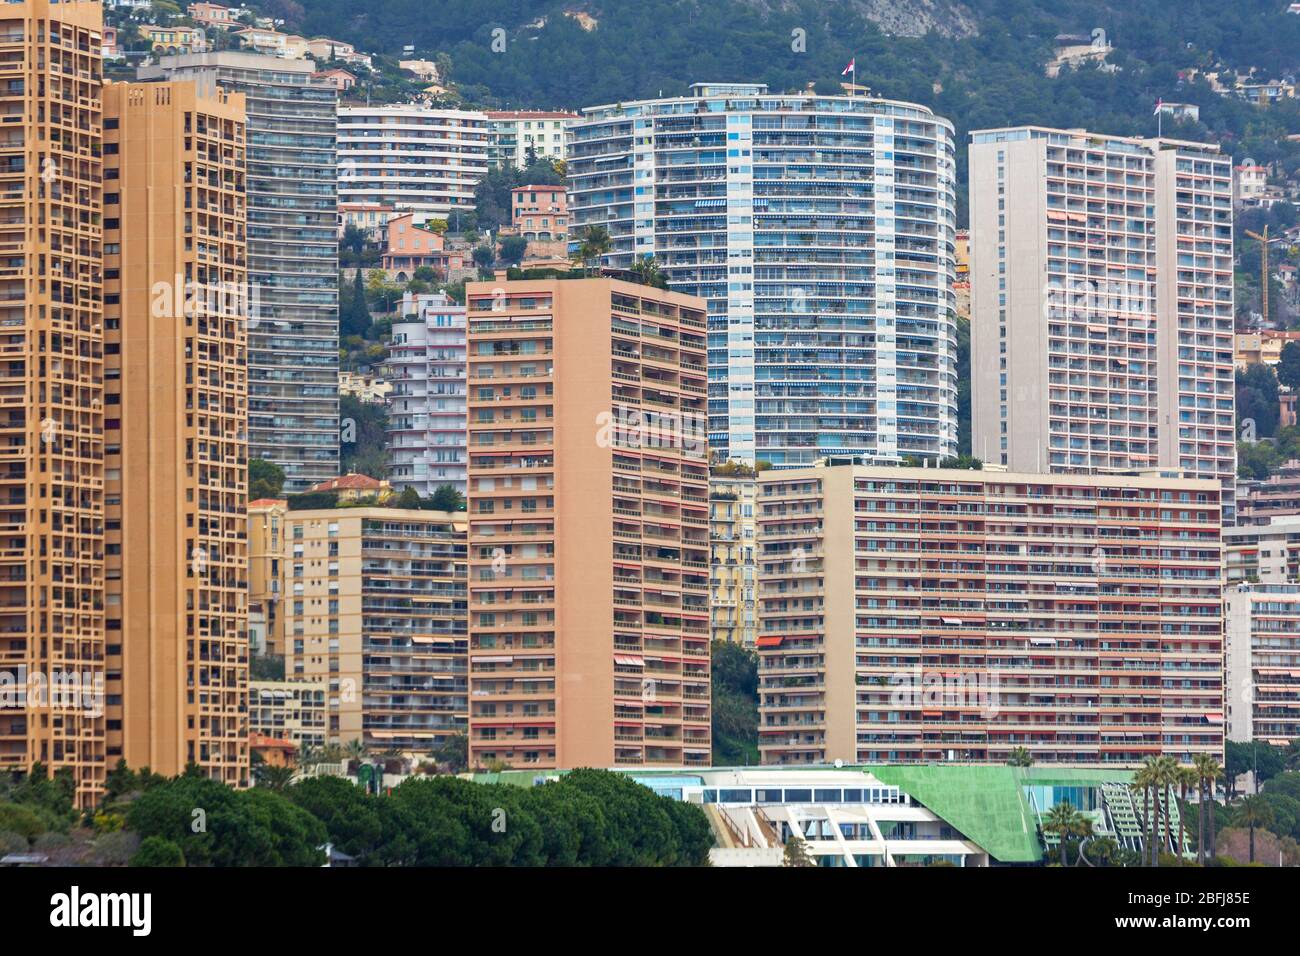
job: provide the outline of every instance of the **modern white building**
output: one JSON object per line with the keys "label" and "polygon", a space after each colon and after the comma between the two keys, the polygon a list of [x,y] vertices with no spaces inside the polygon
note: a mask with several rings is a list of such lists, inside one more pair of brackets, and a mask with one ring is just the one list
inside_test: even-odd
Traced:
{"label": "modern white building", "polygon": [[1224,527],[1223,532],[1225,555],[1225,584],[1232,585],[1246,583],[1266,585],[1300,583],[1300,515],[1284,515],[1272,518],[1267,524]]}
{"label": "modern white building", "polygon": [[424,498],[445,484],[466,492],[466,373],[466,309],[441,294],[416,295],[408,292],[403,299],[398,320],[393,323],[390,353],[384,376],[390,386],[387,436],[391,469],[389,478],[394,489],[414,488]]}
{"label": "modern white building", "polygon": [[972,451],[976,457],[1020,471],[1121,471],[1158,467],[1223,482],[1226,522],[1232,523],[1236,462],[1234,407],[1233,219],[1231,159],[1215,145],[1100,135],[1083,131],[1023,127],[973,132],[970,153],[972,341]]}
{"label": "modern white building", "polygon": [[338,116],[339,201],[343,204],[375,204],[444,217],[474,209],[474,188],[488,170],[488,119],[482,112],[430,108],[420,104],[387,104],[339,108]]}
{"label": "modern white building", "polygon": [[494,168],[510,165],[520,169],[526,168],[532,160],[546,158],[563,161],[566,157],[566,129],[577,118],[577,114],[554,111],[523,110],[519,111],[486,111],[489,124],[489,163]]}
{"label": "modern white building", "polygon": [[1226,590],[1226,626],[1227,740],[1243,742],[1262,740],[1281,747],[1300,737],[1300,584],[1243,584]]}
{"label": "modern white building", "polygon": [[638,259],[653,254],[674,290],[703,297],[708,303],[709,443],[716,459],[767,460],[777,467],[808,465],[825,456],[864,455],[892,462],[911,455],[934,459],[956,454],[955,171],[952,125],[925,107],[862,96],[770,93],[763,84],[696,83],[688,96],[589,107],[571,127],[568,161],[571,236],[592,225],[606,226],[613,240],[605,265],[627,269]]}

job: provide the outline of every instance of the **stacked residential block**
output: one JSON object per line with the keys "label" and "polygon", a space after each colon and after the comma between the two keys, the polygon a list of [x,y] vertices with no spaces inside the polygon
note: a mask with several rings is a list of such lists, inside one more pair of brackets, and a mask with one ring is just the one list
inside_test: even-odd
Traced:
{"label": "stacked residential block", "polygon": [[727,463],[711,469],[709,485],[710,533],[710,619],[712,639],[754,647],[757,627],[755,537],[757,483],[754,471],[741,463]]}
{"label": "stacked residential block", "polygon": [[0,276],[0,431],[0,667],[16,683],[30,688],[32,676],[76,678],[87,693],[25,700],[22,706],[0,710],[0,770],[28,769],[38,761],[49,771],[71,770],[79,805],[92,802],[104,775],[105,750],[103,709],[106,650],[103,267],[103,205],[102,14],[99,2],[28,1],[0,5],[0,57],[7,67],[0,85],[0,241],[7,250]]}
{"label": "stacked residential block", "polygon": [[424,498],[446,484],[463,493],[466,487],[466,309],[442,294],[415,294],[407,292],[394,322],[384,376],[390,385],[387,442],[390,464],[389,478],[396,489],[413,488]]}
{"label": "stacked residential block", "polygon": [[973,132],[970,146],[973,454],[1021,472],[1120,471],[1158,467],[1222,482],[1226,522],[1232,522],[1235,472],[1231,159],[1216,146],[1030,127]]}
{"label": "stacked residential block", "polygon": [[551,768],[650,764],[704,766],[710,761],[708,456],[705,435],[705,303],[688,296],[610,279],[473,282],[467,286],[468,328],[470,765]]}
{"label": "stacked residential block", "polygon": [[104,420],[107,611],[107,759],[173,776],[196,764],[207,776],[234,785],[248,784],[247,720],[248,638],[247,465],[246,134],[244,97],[183,82],[111,84],[104,89],[104,340]]}
{"label": "stacked residential block", "polygon": [[1244,742],[1261,740],[1282,748],[1300,736],[1300,583],[1231,586],[1226,593],[1226,666],[1227,738]]}
{"label": "stacked residential block", "polygon": [[771,93],[763,84],[696,83],[688,96],[589,107],[571,127],[567,164],[572,235],[598,224],[613,238],[606,264],[623,269],[653,254],[672,289],[706,299],[708,312],[709,440],[718,459],[766,460],[779,467],[809,465],[828,455],[866,455],[894,463],[909,455],[937,459],[957,454],[955,293],[956,168],[952,125],[925,107],[864,96]]}
{"label": "stacked residential block", "polygon": [[420,104],[387,104],[371,106],[341,107],[338,112],[339,199],[346,203],[381,203],[394,208],[448,218],[454,213],[474,210],[474,188],[488,170],[488,120],[484,113],[430,108]]}
{"label": "stacked residential block", "polygon": [[326,691],[326,740],[340,745],[358,740],[372,750],[436,754],[451,737],[465,733],[467,708],[465,575],[466,557],[464,516],[460,514],[361,505],[285,512],[283,519],[283,603],[286,679],[322,684]]}
{"label": "stacked residential block", "polygon": [[1217,481],[1142,475],[1084,476],[842,465],[761,473],[758,500],[760,750],[766,763],[963,761],[1002,763],[1021,746],[1039,763],[1132,765],[1161,752],[1188,761],[1194,754],[1223,752],[1223,685],[1221,487]]}
{"label": "stacked residential block", "polygon": [[297,492],[339,474],[338,351],[338,170],[336,154],[337,88],[313,78],[312,63],[234,51],[162,57],[156,65],[141,67],[139,75],[143,80],[193,79],[204,87],[245,93],[248,114],[247,241],[249,296],[249,456],[274,462],[286,469],[286,491]]}

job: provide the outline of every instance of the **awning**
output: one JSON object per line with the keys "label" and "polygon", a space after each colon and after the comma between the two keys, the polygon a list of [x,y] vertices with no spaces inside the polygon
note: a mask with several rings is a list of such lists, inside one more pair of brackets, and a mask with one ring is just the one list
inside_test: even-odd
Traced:
{"label": "awning", "polygon": [[514,659],[512,656],[471,656],[471,661],[475,663],[513,663]]}
{"label": "awning", "polygon": [[1206,722],[1211,723],[1223,723],[1223,713],[1207,713],[1205,716]]}
{"label": "awning", "polygon": [[644,666],[643,658],[626,655],[617,655],[613,658],[617,664],[640,667]]}
{"label": "awning", "polygon": [[961,618],[943,617],[941,620],[943,624],[950,625],[957,625],[959,626],[965,623]]}
{"label": "awning", "polygon": [[756,645],[761,648],[768,647],[779,647],[784,640],[784,636],[766,636],[757,638]]}

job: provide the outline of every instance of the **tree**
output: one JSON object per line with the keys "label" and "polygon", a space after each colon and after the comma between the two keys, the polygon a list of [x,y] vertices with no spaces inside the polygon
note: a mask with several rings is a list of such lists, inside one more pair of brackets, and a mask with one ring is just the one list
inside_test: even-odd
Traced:
{"label": "tree", "polygon": [[1031,753],[1024,746],[1017,746],[1010,751],[1007,762],[1008,766],[1021,767],[1029,767],[1033,765],[1034,761]]}
{"label": "tree", "polygon": [[1300,387],[1300,342],[1288,341],[1282,348],[1276,371],[1277,378],[1282,385],[1292,389]]}
{"label": "tree", "polygon": [[285,470],[277,464],[258,458],[252,458],[248,464],[248,489],[250,501],[255,500],[280,497],[286,477]]}
{"label": "tree", "polygon": [[428,499],[429,507],[433,510],[452,512],[465,510],[466,505],[464,495],[453,486],[449,485],[440,485]]}
{"label": "tree", "polygon": [[1142,767],[1134,774],[1133,787],[1141,789],[1143,802],[1144,861],[1144,865],[1158,866],[1158,857],[1155,852],[1156,834],[1156,822],[1151,810],[1151,803],[1158,775],[1154,757],[1148,757]]}
{"label": "tree", "polygon": [[711,646],[711,666],[713,757],[715,765],[751,765],[760,762],[757,746],[758,716],[758,661],[756,653],[738,644],[725,641],[712,641]]}
{"label": "tree", "polygon": [[254,772],[257,785],[278,793],[284,791],[290,784],[294,776],[294,771],[292,767],[260,764]]}
{"label": "tree", "polygon": [[1260,795],[1253,795],[1245,798],[1239,806],[1234,817],[1235,825],[1249,828],[1249,862],[1254,863],[1256,843],[1255,838],[1255,832],[1257,828],[1266,828],[1273,823],[1274,816],[1272,808]]}
{"label": "tree", "polygon": [[490,272],[495,262],[495,254],[491,245],[485,243],[475,247],[472,252],[472,260],[482,273]]}
{"label": "tree", "polygon": [[636,258],[632,265],[632,271],[639,283],[661,289],[668,289],[669,287],[666,275],[662,271],[656,258],[652,253]]}
{"label": "tree", "polygon": [[1255,786],[1257,790],[1262,783],[1282,772],[1284,765],[1282,752],[1263,741],[1227,741],[1225,745],[1225,778],[1227,783],[1229,801],[1236,796],[1236,778],[1246,773],[1256,773]]}
{"label": "tree", "polygon": [[813,867],[817,865],[807,851],[806,841],[800,836],[792,834],[785,843],[783,857],[783,867]]}
{"label": "tree", "polygon": [[364,337],[368,335],[372,327],[373,322],[367,303],[366,285],[359,266],[355,271],[351,289],[345,300],[340,296],[340,334],[344,336],[354,335]]}
{"label": "tree", "polygon": [[528,243],[526,238],[519,236],[509,236],[500,241],[500,260],[508,265],[518,265],[523,259],[527,249]]}
{"label": "tree", "polygon": [[158,868],[167,867],[185,867],[185,858],[180,846],[170,840],[157,836],[149,836],[142,841],[138,850],[130,859],[129,866]]}
{"label": "tree", "polygon": [[[1200,813],[1198,833],[1198,862],[1203,864],[1214,855],[1214,821],[1215,783],[1223,774],[1223,769],[1211,754],[1197,754],[1192,761],[1199,780],[1201,794],[1198,803],[1198,809]],[[1205,852],[1206,843],[1205,836],[1208,827],[1209,837],[1209,857]]]}
{"label": "tree", "polygon": [[593,272],[600,259],[612,249],[612,240],[607,229],[604,225],[590,225],[581,231],[578,245],[572,256],[574,260],[582,265],[589,275]]}
{"label": "tree", "polygon": [[1177,781],[1180,792],[1180,823],[1178,837],[1178,851],[1180,863],[1185,862],[1186,854],[1186,828],[1184,815],[1188,807],[1187,799],[1189,791],[1197,786],[1199,782],[1199,776],[1194,766],[1182,766],[1178,767]]}
{"label": "tree", "polygon": [[1273,436],[1276,432],[1280,416],[1278,382],[1272,368],[1264,364],[1254,363],[1245,370],[1236,372],[1236,398],[1238,430],[1248,440],[1257,440]]}
{"label": "tree", "polygon": [[1085,819],[1068,800],[1064,800],[1051,808],[1042,826],[1044,832],[1056,835],[1059,841],[1060,864],[1064,867],[1068,865],[1067,850],[1067,843],[1070,838],[1085,833]]}
{"label": "tree", "polygon": [[468,738],[466,734],[460,733],[448,736],[435,754],[439,762],[447,764],[451,773],[462,773],[468,766]]}

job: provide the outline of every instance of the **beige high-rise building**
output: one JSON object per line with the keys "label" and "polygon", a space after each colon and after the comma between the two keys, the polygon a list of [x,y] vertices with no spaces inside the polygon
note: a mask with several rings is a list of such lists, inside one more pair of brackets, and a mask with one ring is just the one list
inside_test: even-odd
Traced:
{"label": "beige high-rise building", "polygon": [[358,739],[372,751],[433,755],[451,738],[467,731],[465,514],[366,506],[289,511],[284,516],[285,560],[282,609],[286,646],[285,679],[324,684],[326,691],[327,722],[324,733],[328,742],[346,745]]}
{"label": "beige high-rise building", "polygon": [[601,278],[470,283],[467,287],[468,325],[470,763],[538,768],[629,765],[706,765],[710,762],[708,449],[706,436],[705,307],[700,299],[645,286]]}
{"label": "beige high-rise building", "polygon": [[1223,593],[1219,482],[1145,475],[1061,475],[842,465],[761,473],[759,480],[759,748],[765,763],[922,763],[951,761],[1003,763],[1021,746],[1040,764],[1133,766],[1154,754],[1171,754],[1184,763],[1197,753],[1223,754],[1224,729]]}
{"label": "beige high-rise building", "polygon": [[32,688],[34,679],[73,681],[80,692],[30,696],[0,711],[0,771],[30,769],[38,761],[49,771],[72,770],[79,805],[92,803],[105,773],[104,716],[105,633],[104,518],[103,172],[102,144],[102,11],[99,2],[26,1],[0,4],[0,117],[0,243],[6,251],[0,269],[0,432],[0,669],[10,687]]}
{"label": "beige high-rise building", "polygon": [[1276,747],[1285,747],[1300,736],[1300,584],[1241,584],[1227,588],[1226,615],[1227,739],[1240,742],[1263,740]]}
{"label": "beige high-rise building", "polygon": [[249,593],[250,614],[256,614],[262,629],[260,647],[255,649],[266,656],[282,658],[285,654],[283,600],[285,545],[285,517],[288,509],[286,499],[263,498],[251,501],[248,506]]}
{"label": "beige high-rise building", "polygon": [[104,88],[105,460],[108,639],[107,761],[175,776],[194,763],[209,777],[233,785],[248,785],[247,737],[248,645],[246,278],[245,251],[245,108],[243,96],[183,82],[110,84]]}
{"label": "beige high-rise building", "polygon": [[737,462],[713,466],[710,472],[709,493],[711,558],[710,565],[710,618],[712,639],[742,645],[752,649],[755,645],[757,621],[755,595],[756,582],[755,527],[757,483],[753,467]]}
{"label": "beige high-rise building", "polygon": [[1024,127],[973,132],[970,151],[972,342],[972,452],[978,458],[1023,472],[1118,471],[1157,467],[1223,483],[1225,519],[1232,523],[1235,472],[1231,159],[1215,145],[1102,135],[1083,131]]}

